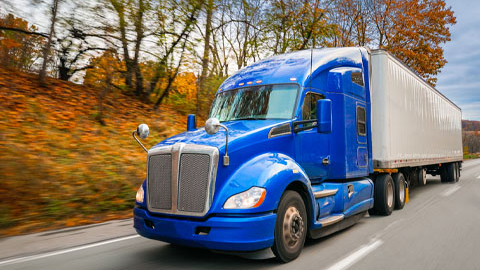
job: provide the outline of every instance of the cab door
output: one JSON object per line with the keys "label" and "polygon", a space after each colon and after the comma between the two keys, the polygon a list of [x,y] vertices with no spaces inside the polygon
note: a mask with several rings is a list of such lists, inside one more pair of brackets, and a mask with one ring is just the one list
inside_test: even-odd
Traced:
{"label": "cab door", "polygon": [[[301,124],[300,128],[305,130],[297,131],[295,137],[296,155],[297,161],[305,170],[311,181],[320,181],[328,178],[330,167],[330,133],[318,133],[316,126],[316,122]],[[301,112],[301,117],[300,121],[309,120],[316,120],[317,100],[326,98],[323,94],[312,90],[306,92],[302,99]]]}

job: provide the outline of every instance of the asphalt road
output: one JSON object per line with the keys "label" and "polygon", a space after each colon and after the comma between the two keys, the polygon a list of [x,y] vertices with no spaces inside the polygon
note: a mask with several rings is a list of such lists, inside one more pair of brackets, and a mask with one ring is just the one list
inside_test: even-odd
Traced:
{"label": "asphalt road", "polygon": [[[254,260],[197,249],[180,247],[135,236],[115,238],[90,244],[83,244],[68,243],[72,248],[0,259],[0,269],[192,269],[243,269],[333,269],[480,269],[480,160],[465,161],[460,182],[453,184],[442,184],[438,177],[428,177],[427,186],[416,188],[410,192],[410,201],[403,210],[396,211],[389,217],[367,217],[348,229],[322,239],[308,241],[300,257],[289,264],[281,264],[273,259]],[[15,243],[15,238],[7,240]]]}

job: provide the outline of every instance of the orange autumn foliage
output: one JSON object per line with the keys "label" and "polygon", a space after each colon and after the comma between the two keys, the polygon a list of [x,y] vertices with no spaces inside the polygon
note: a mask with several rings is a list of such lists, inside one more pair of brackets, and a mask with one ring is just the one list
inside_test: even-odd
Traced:
{"label": "orange autumn foliage", "polygon": [[[25,71],[31,71],[34,67],[34,63],[40,56],[43,45],[45,41],[43,37],[36,35],[26,35],[28,34],[12,31],[0,31],[0,66],[7,68],[14,68]],[[19,29],[29,32],[34,32],[38,30],[35,26],[31,25],[26,21],[9,14],[4,17],[0,18],[0,26]]]}
{"label": "orange autumn foliage", "polygon": [[124,88],[124,83],[123,79],[122,74],[125,70],[124,64],[115,52],[107,50],[101,56],[90,58],[90,65],[94,67],[87,69],[84,79],[83,84],[87,86],[91,86],[100,88],[104,88],[108,87],[108,82],[110,79],[110,83],[121,88]]}
{"label": "orange autumn foliage", "polygon": [[152,136],[143,142],[149,147],[167,137],[183,131],[186,125],[186,115],[178,113],[170,105],[164,105],[157,111],[153,111],[150,106],[118,91],[112,91],[105,97],[104,112],[105,126],[100,125],[95,119],[98,89],[52,79],[47,80],[47,87],[40,87],[35,75],[0,69],[0,179],[0,236],[30,232],[51,228],[77,225],[130,216],[134,203],[135,193],[145,176],[146,155],[131,137],[131,133],[139,123],[148,123]]}

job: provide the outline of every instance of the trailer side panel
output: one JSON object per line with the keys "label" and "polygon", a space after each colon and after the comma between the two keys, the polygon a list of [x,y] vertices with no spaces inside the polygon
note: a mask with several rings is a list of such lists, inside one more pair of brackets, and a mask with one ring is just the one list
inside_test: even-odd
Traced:
{"label": "trailer side panel", "polygon": [[371,82],[372,120],[373,162],[375,168],[397,168],[411,166],[421,166],[462,160],[461,110],[453,103],[398,60],[383,50],[372,51],[371,58],[372,71]]}

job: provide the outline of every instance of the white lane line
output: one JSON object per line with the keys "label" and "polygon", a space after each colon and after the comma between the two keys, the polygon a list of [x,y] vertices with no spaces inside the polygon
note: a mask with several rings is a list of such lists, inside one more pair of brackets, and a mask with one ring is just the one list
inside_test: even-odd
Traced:
{"label": "white lane line", "polygon": [[476,179],[480,179],[480,175],[476,177],[478,178]]}
{"label": "white lane line", "polygon": [[86,249],[96,247],[113,243],[140,237],[139,235],[132,235],[130,236],[122,237],[95,243],[76,247],[67,249],[40,254],[17,258],[0,261],[0,265],[6,265],[10,264],[21,263],[34,260],[63,254],[72,252]]}
{"label": "white lane line", "polygon": [[451,195],[455,192],[460,189],[460,186],[458,185],[455,186],[448,189],[444,192],[442,194],[443,197],[446,197]]}
{"label": "white lane line", "polygon": [[383,244],[383,240],[377,239],[379,240],[375,240],[368,244],[363,246],[340,261],[333,265],[328,268],[327,270],[342,270],[347,269],[373,251],[379,247]]}

